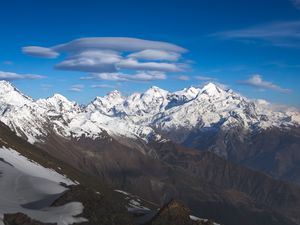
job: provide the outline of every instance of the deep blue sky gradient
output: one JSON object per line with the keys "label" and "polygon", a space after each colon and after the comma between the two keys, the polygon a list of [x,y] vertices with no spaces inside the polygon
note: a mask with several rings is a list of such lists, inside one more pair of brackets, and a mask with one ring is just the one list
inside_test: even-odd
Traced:
{"label": "deep blue sky gradient", "polygon": [[[107,84],[117,86],[125,94],[129,94],[135,91],[143,91],[153,85],[169,90],[177,90],[192,85],[200,85],[205,82],[193,79],[186,81],[178,80],[171,78],[180,75],[190,76],[208,76],[216,78],[218,82],[226,85],[250,98],[263,98],[278,103],[300,107],[300,46],[286,47],[255,41],[218,38],[212,34],[226,31],[244,29],[255,26],[279,22],[300,21],[300,10],[288,0],[215,0],[155,1],[118,1],[114,0],[106,1],[98,1],[84,0],[68,1],[64,0],[24,1],[3,0],[0,4],[0,71],[41,74],[48,77],[40,80],[24,80],[12,81],[15,85],[27,94],[34,98],[47,97],[57,92],[81,103],[87,103],[95,97],[107,93],[111,89],[100,89],[90,88],[94,84]],[[190,70],[176,74],[169,74],[167,80],[146,82],[124,82],[118,83],[110,81],[80,80],[84,73],[61,71],[53,68],[61,59],[47,59],[31,57],[22,53],[21,48],[30,45],[34,45],[48,47],[84,37],[111,37],[131,37],[168,42],[176,44],[190,50],[183,58],[193,61]],[[239,85],[237,81],[247,79],[254,74],[260,74],[264,79],[284,88],[292,89],[291,93],[282,93],[272,90],[261,90],[254,87]],[[70,86],[82,83],[85,87],[83,91],[78,93],[69,91]]]}

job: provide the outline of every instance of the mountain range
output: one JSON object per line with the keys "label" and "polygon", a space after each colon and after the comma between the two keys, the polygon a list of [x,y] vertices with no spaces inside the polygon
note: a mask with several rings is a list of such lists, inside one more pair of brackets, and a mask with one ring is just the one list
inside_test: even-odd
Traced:
{"label": "mountain range", "polygon": [[[35,100],[25,95],[6,81],[0,81],[0,119],[1,123],[0,142],[7,148],[12,148],[32,160],[36,160],[43,164],[43,157],[30,155],[36,148],[34,155],[44,154],[54,162],[56,171],[60,164],[65,165],[68,177],[78,177],[90,188],[92,180],[113,190],[117,189],[132,193],[154,204],[153,209],[175,198],[183,202],[199,217],[212,219],[217,222],[225,224],[300,224],[300,186],[300,114],[296,109],[283,107],[261,100],[250,100],[232,90],[210,83],[201,88],[193,87],[174,92],[169,92],[154,86],[143,93],[135,93],[129,96],[123,96],[119,91],[113,91],[103,97],[97,97],[87,105],[80,105],[58,94],[46,99]],[[89,177],[87,182],[81,177]]]}
{"label": "mountain range", "polygon": [[210,151],[221,157],[256,170],[262,171],[276,178],[287,180],[296,183],[300,183],[300,174],[299,170],[300,154],[298,150],[300,146],[299,139],[300,114],[296,109],[277,106],[262,100],[250,100],[231,90],[222,88],[217,85],[210,83],[201,88],[192,87],[171,93],[156,87],[152,87],[143,93],[135,93],[129,96],[123,96],[117,91],[110,92],[107,96],[95,98],[91,103],[83,106],[71,101],[58,94],[46,99],[34,100],[23,94],[6,81],[1,81],[0,86],[0,120],[8,126],[20,136],[32,143],[40,144],[52,133],[68,139],[78,139],[85,137],[95,140],[107,134],[119,142],[129,147],[134,147],[147,154],[156,154],[150,149],[144,148],[151,141],[159,142],[169,140],[181,145],[197,149],[201,151]]}

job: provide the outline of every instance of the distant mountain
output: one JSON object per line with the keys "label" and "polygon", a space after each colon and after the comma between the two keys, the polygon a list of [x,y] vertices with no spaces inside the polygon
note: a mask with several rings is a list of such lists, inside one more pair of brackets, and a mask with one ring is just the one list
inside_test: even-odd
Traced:
{"label": "distant mountain", "polygon": [[211,151],[224,158],[256,170],[264,172],[276,178],[283,179],[300,184],[300,154],[298,150],[300,146],[300,114],[296,109],[277,106],[262,100],[250,100],[229,89],[225,89],[211,82],[202,88],[191,87],[172,93],[157,87],[152,87],[143,93],[135,93],[129,96],[123,96],[117,91],[110,92],[107,96],[95,98],[92,102],[85,106],[81,106],[58,94],[46,99],[33,100],[23,94],[6,81],[0,81],[0,120],[7,125],[20,136],[26,139],[31,143],[42,143],[53,133],[68,139],[79,139],[85,136],[94,140],[108,135],[128,147],[138,148],[141,152],[149,154],[156,158],[155,152],[146,147],[148,142],[170,140],[176,143],[204,151]]}
{"label": "distant mountain", "polygon": [[[93,182],[116,189],[125,190],[161,205],[173,198],[180,200],[193,210],[194,214],[203,218],[208,218],[224,224],[239,225],[300,224],[300,187],[279,181],[262,174],[231,163],[223,159],[233,157],[229,154],[223,154],[229,149],[221,145],[216,152],[216,140],[221,141],[222,135],[213,141],[209,140],[212,131],[218,131],[217,134],[235,132],[240,135],[245,134],[264,134],[268,131],[277,131],[280,138],[285,133],[290,138],[290,132],[299,127],[298,112],[293,110],[281,111],[265,109],[261,106],[267,103],[250,101],[230,90],[225,90],[213,84],[209,84],[201,89],[193,87],[172,93],[153,87],[141,95],[137,93],[125,98],[115,90],[103,98],[98,97],[86,106],[80,106],[57,94],[50,98],[35,101],[24,95],[7,82],[1,82],[0,95],[0,118],[10,129],[0,123],[0,143],[28,155],[29,159],[48,164],[48,159],[55,160],[56,171],[60,164],[68,167],[62,172],[72,178],[74,176],[82,184],[93,186]],[[207,148],[200,148],[200,138],[208,137]],[[180,146],[176,143],[195,146],[202,150],[210,150],[204,152]],[[64,202],[76,193],[76,187],[71,193],[60,200]],[[238,154],[246,155],[247,150],[236,148]],[[252,159],[259,159],[258,153],[254,151]],[[296,135],[289,143],[295,143],[298,139]],[[272,151],[278,151],[271,144]],[[13,132],[24,139],[17,138]],[[289,164],[296,171],[294,164]],[[218,153],[222,159],[213,153]],[[239,139],[239,135],[232,136]],[[276,158],[269,158],[273,162]],[[28,144],[25,140],[35,145]]]}

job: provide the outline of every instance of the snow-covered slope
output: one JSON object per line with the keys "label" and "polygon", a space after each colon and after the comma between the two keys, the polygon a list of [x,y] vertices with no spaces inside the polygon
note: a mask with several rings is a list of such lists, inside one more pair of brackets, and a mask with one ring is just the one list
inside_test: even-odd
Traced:
{"label": "snow-covered slope", "polygon": [[[182,105],[176,106],[163,112],[155,117],[155,122],[153,125],[158,129],[164,132],[172,132],[178,130],[185,130],[185,134],[182,136],[183,140],[190,130],[211,128],[228,129],[235,127],[243,127],[244,129],[253,130],[266,129],[272,127],[281,127],[298,126],[300,122],[299,113],[295,110],[286,109],[283,111],[277,111],[274,107],[273,109],[265,107],[240,95],[230,90],[225,90],[211,83],[209,83],[201,89],[196,97]],[[273,104],[267,103],[271,106]]]}
{"label": "snow-covered slope", "polygon": [[[154,134],[153,130],[149,127],[141,127],[120,118],[115,118],[102,112],[99,108],[95,109],[98,105],[85,107],[81,107],[76,103],[70,101],[63,96],[56,94],[52,97],[35,101],[23,94],[6,81],[0,81],[0,120],[7,125],[20,136],[24,137],[31,143],[42,142],[47,135],[53,131],[59,135],[70,138],[78,138],[82,136],[93,138],[101,138],[104,131],[113,136],[123,136],[133,138],[140,137],[146,139],[152,135],[160,137]],[[114,96],[107,96],[107,102],[111,101],[115,103]],[[14,100],[10,101],[12,97]]]}
{"label": "snow-covered slope", "polygon": [[28,139],[31,143],[43,141],[43,138],[53,131],[59,135],[69,138],[79,138],[83,136],[93,138],[101,138],[104,131],[113,137],[140,138],[147,142],[151,139],[162,140],[161,133],[170,138],[177,139],[168,134],[178,131],[184,131],[176,141],[182,143],[192,130],[199,129],[213,128],[226,129],[239,126],[249,130],[266,129],[272,127],[280,127],[285,129],[291,126],[300,126],[300,115],[298,111],[291,109],[275,107],[271,103],[261,100],[250,100],[231,90],[222,88],[217,85],[210,83],[201,88],[191,87],[172,93],[157,87],[152,87],[143,93],[135,93],[129,96],[123,96],[117,91],[110,92],[107,96],[95,98],[91,103],[85,106],[80,106],[76,103],[70,101],[63,96],[56,94],[52,97],[35,101],[23,94],[6,81],[0,81],[0,119],[20,136]]}
{"label": "snow-covered slope", "polygon": [[139,125],[149,126],[165,130],[181,128],[210,127],[220,123],[225,127],[240,125],[250,128],[256,127],[261,128],[265,128],[273,126],[284,126],[299,125],[300,121],[299,114],[296,110],[291,109],[279,110],[272,108],[267,109],[268,105],[273,106],[269,103],[260,101],[252,101],[230,90],[225,90],[210,82],[201,89],[192,87],[172,93],[170,93],[157,87],[153,87],[141,94],[136,93],[127,97],[122,97],[119,93],[116,101],[111,100],[112,104],[101,104],[103,99],[107,100],[107,95],[103,98],[98,98],[93,102],[87,106],[87,111],[98,111],[110,116],[132,122]]}
{"label": "snow-covered slope", "polygon": [[0,212],[0,224],[4,224],[2,220],[4,214],[16,213],[21,212],[27,215],[31,218],[46,223],[56,223],[59,225],[65,225],[88,221],[84,218],[74,216],[81,214],[83,210],[83,205],[78,202],[74,202],[58,207],[49,207],[53,200],[59,197],[67,189],[59,184],[62,183],[69,184],[74,184],[73,182],[64,176],[52,170],[46,168],[28,159],[21,155],[16,151],[10,148],[0,147]]}
{"label": "snow-covered slope", "polygon": [[[291,126],[299,126],[300,122],[300,115],[297,110],[288,108],[281,108],[262,100],[256,100],[252,101],[229,89],[224,89],[212,83],[209,83],[201,88],[190,87],[176,92],[171,93],[156,87],[152,87],[144,93],[135,93],[126,97],[115,91],[102,98],[98,97],[86,107],[86,111],[91,114],[99,113],[109,116],[115,120],[125,121],[129,124],[134,124],[140,126],[142,130],[147,127],[151,127],[157,132],[161,133],[179,143],[183,142],[191,131],[210,128],[229,129],[233,127],[242,127],[250,131],[270,128],[273,127],[288,128]],[[180,131],[180,136],[176,135],[176,131]]]}

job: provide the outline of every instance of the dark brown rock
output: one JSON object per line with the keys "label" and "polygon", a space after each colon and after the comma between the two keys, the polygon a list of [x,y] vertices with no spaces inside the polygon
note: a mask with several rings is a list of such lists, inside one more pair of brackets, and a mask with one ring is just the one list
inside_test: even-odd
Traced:
{"label": "dark brown rock", "polygon": [[209,220],[205,221],[194,221],[190,219],[191,210],[189,209],[181,203],[175,200],[171,200],[161,208],[157,214],[153,217],[151,221],[146,224],[147,225],[211,225],[215,224],[213,222]]}
{"label": "dark brown rock", "polygon": [[128,212],[126,208],[126,202],[122,199],[114,195],[107,193],[101,193],[97,191],[90,188],[85,187],[81,185],[75,185],[77,186],[72,186],[59,198],[51,206],[60,206],[70,202],[77,201],[82,203],[84,207],[84,211],[80,216],[87,218],[88,222],[82,224],[95,225],[129,225],[133,224],[133,218]]}
{"label": "dark brown rock", "polygon": [[5,225],[56,225],[54,224],[48,223],[44,223],[34,220],[30,218],[26,215],[22,213],[16,213],[14,214],[4,214],[4,216],[3,221]]}

